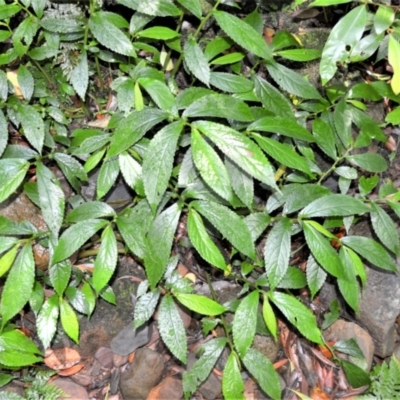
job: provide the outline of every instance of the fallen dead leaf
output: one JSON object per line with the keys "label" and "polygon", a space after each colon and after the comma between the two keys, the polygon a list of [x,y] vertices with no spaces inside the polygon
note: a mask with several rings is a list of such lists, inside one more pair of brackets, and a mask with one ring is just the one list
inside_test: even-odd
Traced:
{"label": "fallen dead leaf", "polygon": [[80,363],[68,368],[58,371],[58,375],[63,376],[70,376],[75,374],[79,372],[85,365],[84,363]]}
{"label": "fallen dead leaf", "polygon": [[81,358],[80,354],[76,350],[65,347],[67,348],[53,349],[55,350],[50,349],[46,350],[46,356],[44,360],[45,364],[50,368],[56,370],[62,370],[70,368],[80,362]]}

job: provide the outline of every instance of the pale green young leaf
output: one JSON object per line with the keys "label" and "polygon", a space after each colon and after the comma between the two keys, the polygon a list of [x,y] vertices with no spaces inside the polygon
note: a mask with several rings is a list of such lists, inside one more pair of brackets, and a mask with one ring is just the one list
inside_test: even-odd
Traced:
{"label": "pale green young leaf", "polygon": [[271,132],[297,139],[309,142],[315,142],[315,139],[308,130],[299,124],[295,121],[281,117],[264,117],[259,119],[248,126],[248,131],[258,131]]}
{"label": "pale green young leaf", "polygon": [[64,260],[54,265],[49,268],[49,275],[50,281],[54,288],[57,294],[61,297],[63,294],[67,286],[70,279],[71,273],[72,267],[71,269],[71,264],[69,260]]}
{"label": "pale green young leaf", "polygon": [[222,390],[224,398],[227,399],[244,400],[245,398],[243,393],[245,388],[241,374],[240,367],[237,356],[234,352],[231,352],[226,362],[225,367],[223,372],[222,385]]}
{"label": "pale green young leaf", "polygon": [[30,71],[22,64],[21,64],[18,69],[17,76],[18,84],[24,99],[29,102],[33,94],[34,90],[34,79]]}
{"label": "pale green young leaf", "polygon": [[134,311],[134,328],[137,329],[141,326],[152,317],[159,300],[160,294],[159,288],[154,290],[143,295],[137,300]]}
{"label": "pale green young leaf", "polygon": [[310,249],[312,254],[318,263],[329,273],[335,277],[343,277],[343,267],[341,262],[337,253],[331,245],[329,240],[322,236],[309,221],[303,221],[303,227],[307,244]]}
{"label": "pale green young leaf", "polygon": [[19,103],[17,105],[17,109],[19,117],[23,130],[25,136],[34,149],[41,153],[44,141],[45,132],[44,123],[42,118],[38,111],[32,106],[27,104]]}
{"label": "pale green young leaf", "polygon": [[156,0],[158,1],[150,0],[118,0],[118,3],[144,14],[154,16],[178,16],[182,13],[180,9],[173,4],[171,0]]}
{"label": "pale green young leaf", "polygon": [[255,84],[250,80],[244,77],[228,73],[220,72],[211,72],[210,77],[210,84],[221,90],[226,92],[239,93],[247,92],[253,90]]}
{"label": "pale green young leaf", "polygon": [[287,218],[283,218],[273,227],[268,236],[264,249],[264,259],[265,267],[272,291],[277,286],[285,275],[289,265],[289,260],[291,249],[291,231],[292,225],[291,220]]}
{"label": "pale green young leaf", "polygon": [[76,314],[68,302],[61,298],[60,301],[60,317],[62,326],[64,330],[67,334],[75,343],[79,343],[79,323]]}
{"label": "pale green young leaf", "polygon": [[228,208],[220,204],[209,201],[195,201],[190,204],[201,214],[234,246],[241,252],[253,259],[255,256],[255,250],[251,235],[247,226],[242,218]]}
{"label": "pale green young leaf", "polygon": [[80,97],[84,101],[85,97],[88,85],[89,79],[88,61],[87,58],[86,50],[82,50],[77,63],[71,73],[69,80],[76,92]]}
{"label": "pale green young leaf", "polygon": [[8,141],[8,123],[4,115],[3,111],[0,110],[0,157],[2,156],[7,145]]}
{"label": "pale green young leaf", "polygon": [[312,49],[306,49],[302,48],[300,49],[294,49],[277,51],[276,54],[277,55],[284,58],[289,60],[302,62],[311,61],[321,57],[322,52],[320,51],[322,50]]}
{"label": "pale green young leaf", "polygon": [[153,78],[141,77],[137,81],[147,92],[159,108],[164,111],[174,113],[176,114],[175,98],[166,84],[158,80]]}
{"label": "pale green young leaf", "polygon": [[257,315],[259,303],[259,294],[257,291],[253,291],[249,294],[240,300],[240,304],[236,310],[232,326],[232,331],[235,347],[242,358],[243,358],[253,341],[256,331]]}
{"label": "pale green young leaf", "polygon": [[190,118],[201,117],[214,117],[231,119],[245,122],[249,122],[254,120],[251,110],[246,103],[229,95],[221,94],[210,94],[202,97],[190,105],[184,112],[182,116]]}
{"label": "pale green young leaf", "polygon": [[198,44],[193,36],[190,36],[186,42],[183,51],[185,64],[190,71],[196,78],[207,86],[209,86],[210,76],[210,68],[208,64],[207,60],[202,50]]}
{"label": "pale green young leaf", "polygon": [[384,209],[374,202],[371,203],[372,210],[370,214],[371,222],[375,233],[381,242],[383,244],[391,251],[396,255],[398,254],[399,250],[399,235],[395,224],[392,219],[387,213]]}
{"label": "pale green young leaf", "polygon": [[254,243],[260,236],[264,231],[269,224],[271,220],[271,218],[267,213],[263,212],[254,212],[246,216],[244,220],[251,234],[251,236]]}
{"label": "pale green young leaf", "polygon": [[49,169],[40,162],[38,162],[36,172],[39,197],[39,202],[43,217],[48,227],[55,237],[57,237],[63,221],[65,208],[65,197],[58,181],[50,169]]}
{"label": "pale green young leaf", "polygon": [[[18,243],[14,246],[8,251],[3,254],[2,255],[0,259],[0,277],[1,277],[8,272],[14,262],[17,255],[17,252],[20,246],[20,244]],[[4,239],[3,236],[2,239]]]}
{"label": "pale green young leaf", "polygon": [[256,349],[250,348],[246,354],[242,359],[244,364],[247,369],[257,381],[260,386],[265,393],[273,399],[276,400],[281,399],[281,388],[279,376],[270,360]]}
{"label": "pale green young leaf", "polygon": [[189,211],[187,225],[188,232],[189,238],[191,242],[202,258],[212,265],[217,267],[225,271],[227,269],[225,260],[218,248],[212,240],[207,232],[201,217],[192,207]]}
{"label": "pale green young leaf", "polygon": [[101,244],[95,261],[92,281],[93,287],[98,294],[109,281],[113,274],[117,264],[118,253],[117,244],[116,238],[113,230],[111,225],[108,225],[104,230],[101,237]]}
{"label": "pale green young leaf", "polygon": [[258,34],[256,30],[248,24],[237,17],[226,12],[220,11],[215,11],[213,14],[216,19],[218,24],[232,40],[250,52],[268,61],[273,61],[271,49],[267,45],[262,36]]}
{"label": "pale green young leaf", "polygon": [[317,326],[316,319],[312,312],[309,309],[293,296],[279,292],[270,292],[269,295],[271,300],[285,316],[300,332],[304,336],[311,341],[322,345],[321,333]]}
{"label": "pale green young leaf", "polygon": [[28,338],[25,334],[20,331],[21,330],[13,330],[3,331],[0,336],[0,346],[3,350],[4,348],[8,349],[12,349],[17,350],[23,352],[37,354],[41,354],[41,351],[37,347],[32,340]]}
{"label": "pale green young leaf", "polygon": [[382,33],[391,26],[394,20],[395,16],[395,10],[388,6],[381,4],[380,4],[374,16],[373,25],[374,23],[374,31],[378,34]]}
{"label": "pale green young leaf", "polygon": [[31,244],[29,243],[22,248],[15,261],[8,275],[5,283],[3,287],[2,295],[0,303],[0,309],[1,311],[3,324],[8,321],[24,308],[25,305],[29,300],[33,289],[35,273],[35,264],[32,251]]}
{"label": "pale green young leaf", "polygon": [[210,62],[210,65],[225,65],[234,64],[239,62],[246,56],[242,53],[236,52],[234,52],[216,58]]}
{"label": "pale green young leaf", "polygon": [[195,392],[198,387],[206,380],[225,347],[227,341],[225,337],[219,337],[211,340],[203,344],[200,349],[202,353],[201,357],[195,362],[191,369],[184,372],[183,377],[183,390],[186,396]]}
{"label": "pale green young leaf", "polygon": [[353,164],[367,171],[379,173],[385,171],[388,167],[386,160],[380,155],[375,153],[364,153],[362,154],[350,155],[345,158]]}
{"label": "pale green young leaf", "polygon": [[0,203],[7,199],[19,187],[23,180],[25,176],[30,164],[26,160],[22,159],[0,159]]}
{"label": "pale green young leaf", "polygon": [[339,240],[343,243],[341,244],[349,247],[368,261],[374,265],[382,269],[397,272],[397,267],[393,259],[389,254],[384,248],[384,247],[372,239],[366,237],[358,236],[347,236]]}
{"label": "pale green young leaf", "polygon": [[195,129],[192,129],[191,138],[191,150],[193,161],[204,181],[218,194],[223,198],[229,201],[232,197],[232,191],[228,174],[225,166],[216,152],[201,136],[199,132]]}
{"label": "pale green young leaf", "polygon": [[16,14],[20,11],[22,7],[20,5],[16,4],[8,4],[2,3],[0,6],[0,20],[3,20],[11,17]]}
{"label": "pale green young leaf", "polygon": [[388,60],[393,70],[393,75],[391,81],[391,87],[394,93],[394,94],[398,95],[400,92],[400,44],[396,38],[391,34],[389,35],[388,50]]}
{"label": "pale green young leaf", "polygon": [[154,212],[160,202],[162,197],[167,189],[172,170],[175,153],[179,137],[184,125],[183,119],[167,125],[154,136],[150,142],[144,157],[142,172],[146,197],[150,205]]}
{"label": "pale green young leaf", "polygon": [[255,139],[259,145],[269,156],[277,161],[281,164],[286,166],[303,172],[311,176],[311,171],[309,166],[305,158],[298,154],[293,148],[294,147],[284,143],[280,143],[279,141],[256,134],[251,134]]}
{"label": "pale green young leaf", "polygon": [[221,314],[227,310],[226,308],[215,301],[203,296],[195,294],[185,293],[180,293],[178,292],[174,294],[178,301],[190,310],[200,314],[209,316],[213,316]]}
{"label": "pale green young leaf", "polygon": [[202,15],[201,1],[199,0],[178,0],[178,4],[179,3],[183,6],[195,16],[199,19],[201,19]]}
{"label": "pale green young leaf", "polygon": [[197,128],[214,142],[223,153],[250,175],[273,188],[276,188],[273,170],[268,160],[264,155],[259,147],[250,139],[245,135],[227,126],[208,121],[197,121],[192,124],[192,127]]}
{"label": "pale green young leaf", "polygon": [[264,293],[263,300],[263,306],[262,310],[263,316],[264,321],[269,331],[274,338],[276,341],[277,339],[278,330],[277,319],[273,310],[269,302],[268,296]]}
{"label": "pale green young leaf", "polygon": [[352,50],[361,38],[364,32],[367,19],[367,10],[365,5],[361,5],[354,8],[343,17],[334,27],[331,31],[327,41],[326,42],[323,51],[320,64],[320,75],[322,80],[322,84],[325,85],[334,75],[337,69],[337,62],[346,62]]}
{"label": "pale green young leaf", "polygon": [[370,208],[365,205],[361,200],[341,194],[329,194],[313,201],[301,211],[299,215],[304,218],[321,217],[356,215],[361,215],[370,211]]}
{"label": "pale green young leaf", "polygon": [[66,218],[66,221],[70,222],[74,222],[83,221],[89,219],[105,217],[112,217],[116,215],[114,209],[105,202],[95,201],[87,202],[81,204],[70,212]]}
{"label": "pale green young leaf", "polygon": [[225,158],[225,166],[228,173],[231,185],[235,193],[244,204],[250,209],[252,208],[254,197],[254,187],[253,178],[249,174],[244,171],[228,158]]}
{"label": "pale green young leaf", "polygon": [[89,318],[91,316],[95,308],[96,304],[96,300],[97,300],[93,291],[89,283],[88,282],[84,282],[82,286],[81,291],[83,298],[86,310],[85,311],[86,314]]}
{"label": "pale green young leaf", "polygon": [[92,14],[91,15],[88,22],[90,31],[98,42],[103,45],[107,48],[117,53],[128,56],[135,56],[135,52],[131,42],[123,32],[105,18],[104,18],[102,10]]}
{"label": "pale green young leaf", "polygon": [[118,158],[107,159],[101,166],[97,180],[96,192],[97,200],[99,200],[107,194],[116,181],[119,174],[119,165]]}
{"label": "pale green young leaf", "polygon": [[151,288],[154,288],[162,276],[164,272],[170,257],[171,249],[175,233],[178,223],[181,211],[177,203],[175,203],[166,209],[157,216],[152,223],[147,236],[147,244],[144,257],[146,272]]}
{"label": "pale green young leaf", "polygon": [[177,32],[167,27],[161,26],[155,26],[139,31],[137,35],[140,37],[151,39],[166,40],[173,39],[180,36],[181,35]]}
{"label": "pale green young leaf", "polygon": [[257,75],[254,78],[255,88],[255,92],[261,101],[264,106],[266,110],[270,110],[276,115],[283,118],[287,119],[295,120],[291,103],[289,101],[283,94],[268,82]]}
{"label": "pale green young leaf", "polygon": [[134,188],[134,187],[142,176],[142,166],[131,156],[127,152],[123,152],[118,156],[120,170],[125,182],[129,187]]}
{"label": "pale green young leaf", "polygon": [[290,93],[305,99],[320,99],[321,96],[315,87],[302,76],[293,70],[275,62],[267,64],[267,69],[271,76],[278,85],[285,90]]}
{"label": "pale green young leaf", "polygon": [[158,322],[158,326],[161,337],[163,341],[175,357],[183,363],[186,363],[187,359],[187,340],[184,326],[176,305],[171,295],[167,294],[162,300],[159,307]]}
{"label": "pale green young leaf", "polygon": [[356,278],[356,273],[355,269],[353,265],[352,259],[344,246],[341,246],[339,253],[339,256],[345,269],[345,277],[342,279],[338,279],[337,283],[340,291],[347,304],[357,313],[360,294],[359,285]]}
{"label": "pale green young leaf", "polygon": [[55,293],[45,301],[40,311],[36,321],[36,325],[39,337],[43,345],[44,349],[46,349],[49,347],[57,328],[57,323],[59,315],[59,306],[58,297]]}
{"label": "pale green young leaf", "polygon": [[98,219],[89,219],[84,221],[80,221],[73,225],[63,232],[57,245],[54,252],[53,259],[53,263],[59,262],[69,257],[76,251],[91,237],[100,229],[109,222],[104,220]]}
{"label": "pale green young leaf", "polygon": [[310,289],[311,293],[311,297],[314,298],[317,292],[320,290],[326,279],[327,275],[323,268],[321,268],[311,253],[307,261],[306,275],[307,279],[307,283]]}

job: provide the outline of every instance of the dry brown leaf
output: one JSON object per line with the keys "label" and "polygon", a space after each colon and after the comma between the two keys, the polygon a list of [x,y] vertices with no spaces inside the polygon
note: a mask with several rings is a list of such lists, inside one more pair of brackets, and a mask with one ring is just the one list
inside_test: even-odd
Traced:
{"label": "dry brown leaf", "polygon": [[331,400],[331,396],[328,395],[328,394],[318,387],[315,387],[312,392],[310,397],[311,397],[312,400]]}
{"label": "dry brown leaf", "polygon": [[44,360],[45,364],[50,368],[56,370],[61,370],[69,368],[77,364],[81,359],[81,355],[75,350],[67,347],[65,348],[51,350],[51,349],[46,350],[46,356]]}
{"label": "dry brown leaf", "polygon": [[75,374],[79,372],[85,365],[84,363],[80,363],[68,368],[58,371],[58,375],[63,376],[70,376]]}

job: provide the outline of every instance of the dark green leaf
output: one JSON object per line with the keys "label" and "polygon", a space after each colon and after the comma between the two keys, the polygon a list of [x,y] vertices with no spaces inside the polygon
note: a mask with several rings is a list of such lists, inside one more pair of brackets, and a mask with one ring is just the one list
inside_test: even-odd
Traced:
{"label": "dark green leaf", "polygon": [[321,50],[313,49],[306,49],[303,48],[299,49],[294,49],[279,51],[275,54],[286,59],[294,61],[298,61],[302,62],[309,61],[319,58],[320,58],[322,53]]}
{"label": "dark green leaf", "polygon": [[371,382],[369,376],[366,372],[356,365],[344,360],[341,360],[342,365],[347,379],[351,386],[354,388],[363,387],[361,386],[369,385]]}
{"label": "dark green leaf", "polygon": [[207,60],[202,50],[192,35],[187,40],[184,46],[184,57],[185,63],[188,68],[193,75],[200,81],[209,87],[210,77],[210,68],[208,64]]}
{"label": "dark green leaf", "polygon": [[237,357],[235,353],[231,352],[226,362],[223,374],[222,383],[222,389],[225,400],[226,399],[244,400],[245,398],[243,394],[245,387],[241,375],[240,370],[240,366]]}
{"label": "dark green leaf", "polygon": [[134,328],[137,329],[152,317],[159,300],[160,294],[159,288],[147,293],[142,296],[137,300],[134,311]]}
{"label": "dark green leaf", "polygon": [[228,49],[233,46],[233,41],[229,38],[227,37],[219,36],[212,40],[206,45],[204,53],[208,62],[212,59],[217,55]]}
{"label": "dark green leaf", "polygon": [[210,77],[210,83],[214,86],[221,90],[226,92],[239,93],[251,91],[254,87],[254,83],[250,80],[244,77],[232,74],[221,72],[211,72]]}
{"label": "dark green leaf", "polygon": [[288,289],[299,289],[304,288],[307,284],[306,277],[304,273],[298,268],[289,266],[285,275],[282,279],[278,286],[279,288]]}
{"label": "dark green leaf", "polygon": [[175,102],[176,102],[176,106],[178,110],[184,109],[190,106],[191,104],[199,99],[204,96],[211,94],[215,94],[217,93],[209,89],[200,87],[191,87],[181,91],[177,96]]}
{"label": "dark green leaf", "polygon": [[337,341],[333,347],[335,350],[348,355],[358,358],[364,358],[364,355],[359,346],[357,342],[354,338],[351,338],[347,340],[341,340]]}
{"label": "dark green leaf", "polygon": [[188,10],[199,19],[201,19],[202,15],[202,11],[201,4],[200,0],[178,0],[178,2]]}
{"label": "dark green leaf", "polygon": [[[331,193],[330,190],[322,186],[313,184],[294,184],[292,185],[288,185],[283,192],[285,194],[282,200],[286,202],[283,209],[283,214],[289,214],[297,211],[306,206],[310,203],[315,200]],[[269,213],[273,210],[268,209]]]}
{"label": "dark green leaf", "polygon": [[57,18],[45,18],[40,21],[41,26],[45,29],[51,32],[60,33],[70,33],[81,32],[83,29],[82,25],[76,19],[72,18],[65,19]]}
{"label": "dark green leaf", "polygon": [[380,155],[375,153],[362,153],[364,154],[351,155],[346,157],[347,160],[356,165],[367,171],[379,173],[385,171],[388,167],[386,160]]}
{"label": "dark green leaf", "polygon": [[257,213],[252,213],[247,216],[244,220],[251,234],[253,242],[255,242],[260,236],[269,224],[271,220],[271,217],[267,214],[263,212],[259,212]]}
{"label": "dark green leaf", "polygon": [[321,288],[325,281],[327,276],[327,274],[319,265],[311,253],[307,261],[307,267],[306,271],[307,283],[310,289],[311,293],[311,297],[314,298],[316,294]]}
{"label": "dark green leaf", "polygon": [[17,107],[18,112],[21,124],[24,130],[24,134],[31,145],[40,153],[41,153],[43,145],[45,132],[43,120],[41,116],[34,107],[26,104],[19,103]]}
{"label": "dark green leaf", "polygon": [[69,213],[65,221],[72,222],[76,222],[94,218],[108,217],[112,217],[116,215],[114,209],[106,203],[97,201],[91,201],[93,202],[88,202],[80,204],[80,205]]}
{"label": "dark green leaf", "polygon": [[330,125],[320,118],[316,118],[313,122],[312,128],[313,134],[315,138],[318,145],[326,155],[335,161],[337,154],[336,148],[335,144],[336,142],[335,133],[332,129]]}
{"label": "dark green leaf", "polygon": [[147,92],[160,109],[167,112],[176,113],[175,99],[167,85],[157,79],[152,78],[140,77],[137,81]]}
{"label": "dark green leaf", "polygon": [[232,187],[235,193],[244,204],[250,209],[252,208],[254,197],[254,186],[252,177],[244,171],[228,158],[225,158],[225,164],[229,177]]}
{"label": "dark green leaf", "polygon": [[70,77],[70,82],[75,90],[82,100],[84,101],[88,85],[89,77],[88,64],[86,51],[84,49],[80,55],[78,61],[76,65],[72,71]]}
{"label": "dark green leaf", "polygon": [[387,213],[380,206],[373,202],[371,204],[372,210],[370,214],[372,224],[374,231],[378,237],[382,244],[383,244],[390,250],[397,255],[399,250],[399,237],[396,225]]}
{"label": "dark green leaf", "polygon": [[108,160],[101,165],[99,173],[97,180],[96,192],[97,196],[97,200],[98,200],[105,196],[109,191],[116,181],[119,174],[119,163],[117,158],[113,158]]}
{"label": "dark green leaf", "polygon": [[33,94],[34,88],[34,79],[31,73],[24,65],[20,65],[18,69],[17,76],[19,86],[21,90],[22,95],[25,100],[30,101],[31,98]]}

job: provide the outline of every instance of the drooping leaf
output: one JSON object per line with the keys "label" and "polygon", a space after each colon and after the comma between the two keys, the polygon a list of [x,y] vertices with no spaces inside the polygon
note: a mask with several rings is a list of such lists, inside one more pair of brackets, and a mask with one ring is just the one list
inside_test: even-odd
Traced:
{"label": "drooping leaf", "polygon": [[187,227],[190,241],[201,256],[201,257],[212,265],[217,267],[223,270],[226,270],[226,264],[224,259],[220,251],[208,234],[205,227],[200,215],[192,208],[190,208],[188,216]]}
{"label": "drooping leaf", "polygon": [[273,310],[269,302],[268,295],[264,294],[263,302],[263,306],[262,310],[263,316],[264,321],[269,331],[274,338],[276,341],[277,339],[278,330],[277,319]]}
{"label": "drooping leaf", "polygon": [[157,79],[145,77],[140,77],[137,81],[147,92],[160,109],[167,112],[176,113],[175,99],[170,90],[166,84]]}
{"label": "drooping leaf", "polygon": [[101,244],[95,262],[93,275],[92,282],[93,286],[97,293],[99,293],[109,281],[113,274],[117,264],[117,243],[115,235],[111,226],[109,224],[104,230],[102,234],[101,240]]}
{"label": "drooping leaf", "polygon": [[67,334],[75,343],[79,343],[79,323],[76,314],[68,302],[63,299],[60,299],[60,317],[62,326],[64,330]]}
{"label": "drooping leaf", "polygon": [[119,174],[119,163],[117,158],[113,158],[106,161],[102,164],[100,168],[99,173],[97,180],[96,193],[97,200],[99,200],[105,196],[110,190],[116,181]]}
{"label": "drooping leaf", "polygon": [[192,207],[205,217],[218,231],[240,251],[251,258],[255,258],[255,251],[251,236],[247,226],[241,217],[223,205],[208,201],[195,201],[191,203]]}
{"label": "drooping leaf", "polygon": [[244,204],[251,210],[254,198],[254,187],[253,178],[249,174],[244,171],[228,158],[225,158],[225,164],[229,177],[232,187],[235,193]]}
{"label": "drooping leaf", "polygon": [[23,159],[13,158],[15,159],[0,159],[0,203],[7,199],[20,185],[24,178],[29,167],[29,162]]}
{"label": "drooping leaf", "polygon": [[44,123],[42,118],[38,111],[32,106],[27,104],[18,103],[17,108],[20,119],[21,124],[23,128],[24,134],[31,145],[35,149],[40,153],[41,153],[44,141],[45,132]]}
{"label": "drooping leaf", "polygon": [[59,310],[58,295],[54,294],[45,301],[40,311],[37,319],[36,324],[38,335],[43,345],[44,349],[46,349],[49,347],[57,328],[57,323],[59,314]]}
{"label": "drooping leaf", "polygon": [[236,311],[232,325],[232,331],[235,347],[242,358],[244,356],[253,342],[256,331],[257,316],[259,301],[259,295],[257,291],[253,291],[242,299]]}
{"label": "drooping leaf", "polygon": [[174,236],[178,223],[181,211],[177,202],[175,203],[165,210],[156,217],[152,223],[147,236],[147,246],[144,257],[146,273],[151,287],[154,288],[163,275],[169,259]]}
{"label": "drooping leaf", "polygon": [[272,289],[274,289],[280,282],[285,275],[289,265],[289,260],[291,248],[290,246],[291,242],[291,229],[292,225],[291,220],[287,218],[283,218],[273,227],[268,236],[266,244],[264,248],[264,260],[266,272]]}
{"label": "drooping leaf", "polygon": [[185,63],[190,71],[196,78],[207,86],[209,86],[210,80],[210,68],[208,64],[207,60],[201,48],[192,35],[186,41],[183,52],[184,56]]}
{"label": "drooping leaf", "polygon": [[70,82],[75,90],[82,100],[86,99],[85,98],[89,80],[89,75],[87,55],[85,50],[83,50],[80,55],[78,61],[76,65],[72,71],[70,77]]}
{"label": "drooping leaf", "polygon": [[30,298],[33,288],[35,273],[35,264],[33,256],[31,244],[29,243],[23,246],[14,263],[8,275],[3,288],[0,306],[3,324],[8,321],[20,311],[21,311]]}
{"label": "drooping leaf", "polygon": [[176,148],[179,136],[183,128],[183,121],[181,120],[172,123],[166,126],[157,133],[150,142],[144,157],[142,172],[146,197],[153,211],[156,209],[167,187],[171,175]]}
{"label": "drooping leaf", "polygon": [[184,326],[175,303],[171,295],[167,294],[162,300],[159,307],[158,324],[161,337],[164,342],[175,357],[182,362],[186,364],[187,356],[187,341]]}
{"label": "drooping leaf", "polygon": [[67,154],[57,152],[54,154],[54,158],[67,179],[76,192],[80,192],[80,184],[78,180],[84,181],[88,181],[88,178],[86,172],[80,162],[79,162],[73,157]]}
{"label": "drooping leaf", "polygon": [[311,297],[314,298],[317,292],[320,290],[326,279],[327,275],[323,268],[321,268],[311,253],[307,261],[307,267],[306,271],[307,283],[310,289],[311,293]]}
{"label": "drooping leaf", "polygon": [[145,294],[138,299],[135,306],[134,315],[134,328],[137,329],[150,319],[153,314],[158,303],[159,298],[160,294],[159,288]]}
{"label": "drooping leaf", "polygon": [[231,352],[226,362],[223,374],[222,383],[222,389],[224,397],[227,399],[244,400],[245,398],[243,394],[245,387],[241,376],[239,363],[237,357],[237,355],[233,352]]}

